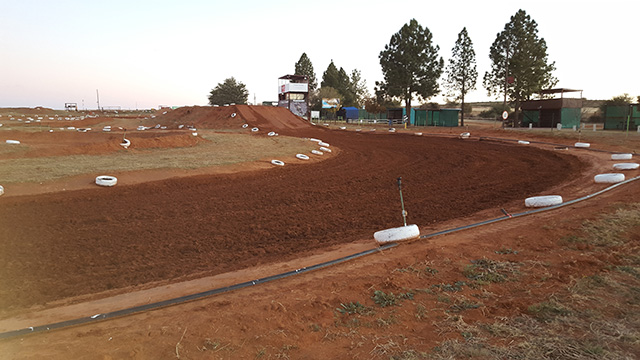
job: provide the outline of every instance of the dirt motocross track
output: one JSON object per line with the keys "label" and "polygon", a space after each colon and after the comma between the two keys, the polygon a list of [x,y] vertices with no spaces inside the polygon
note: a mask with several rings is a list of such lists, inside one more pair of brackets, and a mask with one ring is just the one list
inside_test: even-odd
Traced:
{"label": "dirt motocross track", "polygon": [[[312,126],[281,108],[234,106],[216,109],[195,107],[176,110],[152,120],[167,126],[189,121],[196,127],[237,127],[244,122],[261,128],[261,133],[275,131],[282,135],[319,138],[331,144],[334,156],[323,161],[306,164],[292,161],[283,167],[225,175],[206,175],[173,179],[123,187],[87,189],[29,196],[4,197],[0,209],[0,237],[3,241],[0,304],[4,316],[48,303],[84,295],[202,277],[300,257],[337,245],[370,238],[376,230],[402,225],[396,177],[402,176],[405,204],[411,222],[424,228],[434,223],[469,215],[484,209],[497,209],[539,193],[579,174],[587,166],[572,156],[530,147],[452,138],[387,133],[386,129],[358,133],[332,130]],[[237,112],[237,118],[230,119],[231,112]]]}

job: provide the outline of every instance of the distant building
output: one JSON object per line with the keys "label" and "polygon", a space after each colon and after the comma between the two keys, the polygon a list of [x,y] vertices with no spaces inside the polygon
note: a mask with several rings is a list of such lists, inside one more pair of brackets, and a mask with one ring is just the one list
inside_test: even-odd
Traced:
{"label": "distant building", "polygon": [[308,82],[308,77],[305,75],[286,75],[279,78],[278,95],[278,106],[287,108],[294,114],[299,116],[308,118],[309,105],[308,100],[309,91]]}
{"label": "distant building", "polygon": [[[577,90],[562,88],[550,89],[540,91],[540,100],[530,100],[522,103],[521,108],[523,113],[522,126],[529,126],[530,123],[534,127],[540,127],[551,128],[561,124],[562,128],[571,128],[574,126],[579,127],[580,123],[582,106],[583,102],[582,95],[582,90]],[[567,93],[574,93],[579,92],[580,98],[570,98],[563,96]],[[552,97],[554,98],[543,98],[544,96]]]}
{"label": "distant building", "polygon": [[634,130],[640,127],[640,104],[631,104],[627,105],[608,105],[605,109],[604,130]]}

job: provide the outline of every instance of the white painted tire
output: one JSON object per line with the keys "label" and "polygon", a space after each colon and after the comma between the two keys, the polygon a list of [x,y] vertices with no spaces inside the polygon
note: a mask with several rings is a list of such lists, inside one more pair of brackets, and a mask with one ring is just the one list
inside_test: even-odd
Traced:
{"label": "white painted tire", "polygon": [[415,135],[417,136],[421,136],[424,134],[421,132],[416,132]]}
{"label": "white painted tire", "polygon": [[198,135],[198,133],[196,132],[192,132],[192,135],[197,137]]}
{"label": "white painted tire", "polygon": [[633,156],[633,154],[629,153],[625,153],[621,154],[612,154],[611,156],[611,160],[631,160]]}
{"label": "white painted tire", "polygon": [[253,132],[258,132],[259,130],[259,128],[255,127],[250,130]]}
{"label": "white painted tire", "polygon": [[529,141],[524,141],[520,140],[519,139],[518,144],[527,145],[531,144],[530,143]]}
{"label": "white painted tire", "polygon": [[558,195],[548,195],[546,196],[540,196],[530,197],[525,199],[525,207],[544,207],[556,205],[563,203],[563,198]]}
{"label": "white painted tire", "polygon": [[621,182],[625,180],[625,176],[624,174],[616,173],[608,173],[606,174],[599,174],[594,177],[594,181],[597,183],[617,183]]}
{"label": "white painted tire", "polygon": [[270,162],[274,165],[280,166],[284,166],[286,164],[282,161],[278,160],[273,160]]}
{"label": "white painted tire", "polygon": [[357,132],[361,132],[362,130],[363,129],[358,129],[360,128],[354,130]]}
{"label": "white painted tire", "polygon": [[270,132],[266,135],[271,136],[275,136],[278,134],[276,133],[272,131],[273,132]]}
{"label": "white painted tire", "polygon": [[0,185],[0,196],[4,194],[4,187]]}
{"label": "white painted tire", "polygon": [[468,132],[464,132],[459,135],[459,138],[464,139],[468,139],[470,137],[470,133]]}
{"label": "white painted tire", "polygon": [[109,176],[104,175],[96,177],[95,182],[97,185],[102,186],[109,186],[107,187],[115,186],[117,183],[117,178],[112,176]]}
{"label": "white painted tire", "polygon": [[309,140],[315,142],[319,142],[317,143],[322,142],[320,139],[310,138]]}
{"label": "white painted tire", "polygon": [[330,152],[328,153],[332,152],[331,149],[329,149],[325,147],[321,147],[318,149],[324,152]]}
{"label": "white painted tire", "polygon": [[311,153],[317,155],[323,155],[323,152],[322,152],[318,150],[311,150]]}
{"label": "white painted tire", "polygon": [[130,140],[126,139],[123,139],[123,142],[119,144],[124,148],[127,149],[130,145],[131,144]]}
{"label": "white painted tire", "polygon": [[324,142],[319,142],[318,145],[324,147],[330,147],[330,145],[328,143]]}
{"label": "white painted tire", "polygon": [[248,124],[244,124],[243,123],[242,128],[247,128],[248,126]]}
{"label": "white painted tire", "polygon": [[590,143],[576,142],[574,145],[574,147],[579,148],[588,148],[590,147]]}
{"label": "white painted tire", "polygon": [[232,113],[231,116],[233,118],[234,118],[238,115],[236,113]]}
{"label": "white painted tire", "polygon": [[395,128],[391,128],[390,127],[389,132],[396,132],[396,129]]}
{"label": "white painted tire", "polygon": [[387,243],[412,239],[418,237],[420,234],[419,229],[416,224],[394,228],[378,231],[374,233],[374,238],[378,244],[383,244]]}
{"label": "white painted tire", "polygon": [[339,128],[342,130],[346,130],[346,127],[343,126]]}
{"label": "white painted tire", "polygon": [[20,144],[20,141],[16,140],[6,140],[6,144]]}
{"label": "white painted tire", "polygon": [[618,163],[613,165],[613,169],[616,170],[634,170],[639,168],[640,166],[639,164],[635,163]]}
{"label": "white painted tire", "polygon": [[296,154],[296,158],[304,160],[308,160],[310,159],[309,156],[308,156],[304,154]]}

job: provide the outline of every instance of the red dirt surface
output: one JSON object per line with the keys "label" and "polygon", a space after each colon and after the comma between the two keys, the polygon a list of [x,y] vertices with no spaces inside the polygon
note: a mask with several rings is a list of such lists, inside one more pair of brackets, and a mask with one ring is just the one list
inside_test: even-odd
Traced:
{"label": "red dirt surface", "polygon": [[[372,247],[372,232],[402,224],[396,178],[402,175],[404,198],[410,221],[419,225],[423,233],[500,215],[499,208],[520,211],[525,197],[562,189],[574,196],[599,188],[583,179],[606,167],[605,155],[546,151],[541,149],[493,142],[403,134],[380,134],[333,131],[311,126],[277,108],[239,106],[215,109],[191,109],[191,115],[216,128],[232,109],[240,115],[227,126],[246,123],[283,134],[319,138],[340,149],[339,155],[321,162],[233,174],[184,177],[125,187],[97,188],[40,195],[3,198],[0,210],[0,238],[3,242],[0,305],[3,331],[17,328],[40,310],[39,324],[72,318],[82,311],[106,311],[140,303],[153,286],[171,284],[163,292],[174,296],[273,274]],[[416,286],[399,274],[389,275],[393,269],[426,260],[442,268],[503,246],[518,246],[543,255],[555,248],[525,227],[542,220],[558,224],[553,212],[533,220],[516,220],[520,227],[493,224],[492,229],[407,244],[390,251],[303,276],[163,310],[40,336],[44,343],[99,349],[101,341],[119,340],[117,347],[98,351],[105,358],[159,358],[176,356],[181,333],[189,348],[180,347],[185,358],[208,358],[212,353],[202,350],[205,339],[218,337],[229,343],[233,353],[219,352],[220,358],[253,358],[261,346],[275,355],[279,347],[297,343],[297,358],[370,358],[372,345],[356,345],[352,339],[330,329],[335,320],[333,310],[342,303],[357,300],[374,287],[400,292],[405,284]],[[32,344],[31,351],[11,339],[8,349],[18,354],[81,357],[82,351],[53,350]],[[137,300],[112,300],[66,312],[60,306],[118,294],[140,294]],[[592,263],[557,256],[553,261],[561,278],[563,268],[588,272]],[[489,311],[496,316],[514,314],[527,305],[499,298]],[[430,322],[419,328],[400,330],[416,334],[412,341],[427,347],[436,344],[424,336],[436,330]],[[173,117],[181,108],[152,120],[168,125],[179,123]],[[457,276],[451,271],[442,273],[437,281],[454,282]],[[585,203],[560,211],[566,213],[589,208]],[[183,287],[175,283],[192,279],[197,284]],[[324,341],[341,344],[332,351]],[[534,296],[553,291],[553,286]],[[316,333],[312,325],[325,330]]]}

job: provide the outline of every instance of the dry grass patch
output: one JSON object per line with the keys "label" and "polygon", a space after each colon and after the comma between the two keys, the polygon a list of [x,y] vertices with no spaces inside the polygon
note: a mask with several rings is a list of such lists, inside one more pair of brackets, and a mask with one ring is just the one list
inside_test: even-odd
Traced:
{"label": "dry grass patch", "polygon": [[262,137],[243,134],[236,134],[209,132],[200,133],[206,141],[192,147],[161,149],[122,150],[108,155],[78,155],[53,157],[0,160],[0,166],[3,170],[0,174],[0,183],[6,184],[13,183],[50,181],[70,176],[85,174],[157,169],[192,169],[257,161],[264,159],[293,157],[297,153],[309,152],[313,148],[313,144],[303,139],[282,136],[274,137]]}

